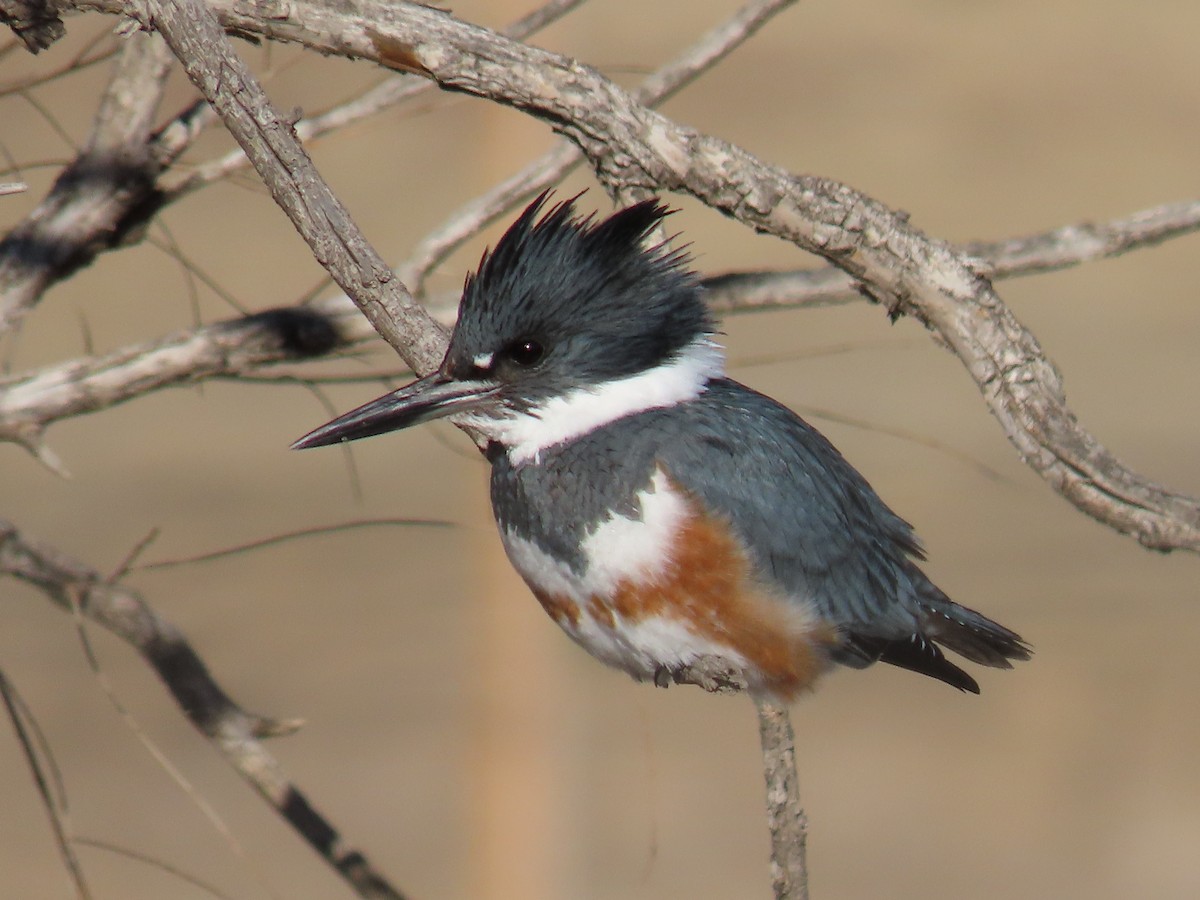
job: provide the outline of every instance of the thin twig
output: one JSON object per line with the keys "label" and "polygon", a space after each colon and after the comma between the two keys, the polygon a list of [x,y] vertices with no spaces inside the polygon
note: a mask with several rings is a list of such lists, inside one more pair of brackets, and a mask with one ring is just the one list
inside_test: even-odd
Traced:
{"label": "thin twig", "polygon": [[77,836],[73,839],[76,845],[85,846],[101,850],[142,863],[169,874],[219,900],[234,900],[231,896],[222,892],[214,885],[180,868],[148,854],[99,839]]}
{"label": "thin twig", "polygon": [[[15,732],[40,797],[49,817],[56,844],[79,900],[89,900],[92,896],[80,863],[72,845],[72,839],[65,811],[56,803],[50,782],[43,767],[38,745],[26,724],[29,712],[4,672],[0,670],[0,695]],[[53,761],[49,759],[49,764],[54,768]]]}
{"label": "thin twig", "polygon": [[375,527],[414,527],[447,528],[455,527],[453,522],[438,519],[388,518],[357,520],[323,526],[316,526],[273,535],[269,537],[248,541],[238,545],[179,558],[160,560],[130,567],[135,571],[156,570],[208,562],[289,542],[295,540]]}
{"label": "thin twig", "polygon": [[0,519],[0,576],[10,576],[37,588],[68,612],[77,605],[83,616],[120,637],[133,647],[157,673],[190,722],[216,747],[225,759],[362,897],[401,900],[402,894],[375,871],[363,853],[346,845],[340,834],[291,782],[276,759],[265,749],[264,739],[294,732],[299,724],[294,720],[277,720],[246,712],[226,694],[179,629],[145,602],[140,594],[121,583],[109,583],[100,572],[50,547],[27,539],[13,524]]}

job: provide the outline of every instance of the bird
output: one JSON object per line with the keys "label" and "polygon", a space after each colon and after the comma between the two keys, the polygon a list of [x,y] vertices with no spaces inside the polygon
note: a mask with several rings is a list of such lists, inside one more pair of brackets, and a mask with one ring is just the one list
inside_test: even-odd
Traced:
{"label": "bird", "polygon": [[826,437],[791,409],[727,376],[716,324],[687,251],[653,239],[671,209],[653,197],[604,217],[576,212],[578,197],[552,204],[547,191],[527,207],[467,277],[445,359],[435,372],[334,419],[292,444],[299,449],[339,444],[445,417],[475,433],[491,468],[490,500],[506,555],[551,619],[592,656],[641,680],[663,685],[701,660],[716,658],[738,670],[752,696],[789,703],[837,666],[861,669],[880,661],[937,679],[964,692],[979,693],[978,681],[944,654],[943,648],[981,666],[1009,668],[1032,653],[1020,635],[947,597],[918,567],[925,555],[911,525],[894,512]]}

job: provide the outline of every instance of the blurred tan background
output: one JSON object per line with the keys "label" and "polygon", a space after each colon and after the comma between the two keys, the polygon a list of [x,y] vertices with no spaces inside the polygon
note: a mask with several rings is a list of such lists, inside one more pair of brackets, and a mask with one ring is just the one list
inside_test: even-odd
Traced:
{"label": "blurred tan background", "polygon": [[[0,515],[102,570],[114,567],[153,526],[163,530],[146,561],[185,555],[304,527],[370,516],[446,518],[458,528],[359,531],[132,579],[152,603],[185,630],[223,685],[249,709],[309,723],[271,747],[316,806],[413,898],[752,898],[769,896],[757,737],[749,701],[638,685],[594,662],[559,633],[503,562],[486,503],[486,469],[454,429],[437,425],[356,446],[364,499],[355,500],[340,452],[288,453],[288,443],[329,416],[302,388],[213,383],[169,391],[51,429],[49,439],[74,476],[60,480],[13,446],[0,447]],[[1022,632],[1036,648],[1035,660],[1010,673],[981,671],[978,699],[890,667],[836,674],[794,709],[815,898],[1200,897],[1200,561],[1151,553],[1080,515],[1019,463],[959,364],[909,321],[893,325],[864,303],[835,310],[743,316],[725,322],[734,375],[801,410],[822,409],[941,443],[973,460],[809,414],[926,540],[931,575],[955,598]],[[803,2],[665,110],[787,168],[838,178],[910,214],[920,227],[947,240],[998,239],[1195,196],[1200,179],[1200,6],[1192,2]],[[0,664],[34,711],[63,769],[76,833],[143,853],[204,878],[230,897],[336,898],[350,894],[189,728],[151,673],[122,644],[93,629],[102,664],[140,724],[227,822],[251,860],[240,862],[120,722],[85,665],[70,619],[24,585],[0,582]],[[1172,488],[1200,494],[1200,313],[1196,237],[1086,268],[999,286],[1057,363],[1080,419],[1129,464]],[[314,158],[380,251],[397,261],[453,208],[551,145],[546,127],[465,97],[446,97],[365,123],[314,146]],[[188,326],[193,316],[180,264],[150,244],[108,256],[48,296],[4,355],[13,372],[83,354],[85,329],[99,352]],[[186,255],[248,308],[291,304],[323,274],[266,193],[249,177],[196,195],[162,217]],[[632,82],[734,10],[733,2],[594,2],[535,40]],[[0,725],[0,898],[64,898],[72,896],[16,740]],[[280,107],[320,111],[380,77],[372,67],[242,43]],[[39,199],[69,146],[25,100],[0,98],[0,140],[34,190],[0,200],[0,223],[7,229]],[[702,270],[808,265],[801,253],[673,197]],[[98,898],[208,897],[164,871],[86,845],[79,852]],[[106,72],[103,66],[35,93],[75,142],[82,139]],[[113,20],[73,17],[68,41],[35,60],[17,52],[0,58],[0,81],[55,68]],[[517,2],[459,2],[460,17],[498,26],[525,11]],[[433,287],[454,290],[484,245],[476,241],[439,273]],[[375,386],[332,390],[339,411],[377,395]],[[205,321],[233,312],[203,285],[199,302]],[[228,143],[212,136],[189,159],[203,161]],[[190,96],[178,77],[168,112]]]}

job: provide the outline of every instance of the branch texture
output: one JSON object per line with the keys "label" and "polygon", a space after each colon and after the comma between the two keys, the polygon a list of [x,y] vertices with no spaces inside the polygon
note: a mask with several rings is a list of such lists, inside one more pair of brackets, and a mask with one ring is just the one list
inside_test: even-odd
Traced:
{"label": "branch texture", "polygon": [[296,136],[291,122],[285,121],[272,106],[246,65],[234,54],[210,10],[198,0],[153,0],[146,4],[151,25],[160,32],[195,85],[214,108],[266,183],[273,196],[341,288],[358,304],[375,328],[413,369],[426,372],[441,360],[446,338],[444,330],[413,299],[354,224],[351,217],[319,175]]}
{"label": "branch texture", "polygon": [[0,335],[14,327],[51,285],[89,264],[99,252],[117,246],[138,232],[158,209],[159,197],[154,183],[161,169],[146,146],[153,118],[159,105],[171,57],[162,41],[152,34],[132,35],[122,50],[117,69],[99,106],[88,142],[75,160],[62,171],[49,194],[36,209],[0,242]]}
{"label": "branch texture", "polygon": [[[1081,222],[1039,233],[992,242],[980,241],[958,246],[957,251],[968,259],[992,281],[1065,269],[1146,248],[1200,231],[1200,200],[1159,205],[1101,223]],[[775,272],[731,272],[711,276],[704,281],[710,304],[719,311],[835,305],[864,299],[857,280],[835,267]]]}
{"label": "branch texture", "polygon": [[763,755],[767,816],[772,841],[771,870],[775,900],[808,900],[807,837],[807,818],[800,802],[793,730],[787,708],[763,699],[756,699],[756,706],[759,722],[760,741]]}
{"label": "branch texture", "polygon": [[271,310],[170,335],[151,343],[131,346],[101,357],[80,359],[0,381],[0,440],[14,441],[39,453],[45,427],[64,418],[100,411],[161,388],[210,378],[242,375],[268,364],[305,360],[327,355],[367,336],[364,321],[351,306],[328,304]]}

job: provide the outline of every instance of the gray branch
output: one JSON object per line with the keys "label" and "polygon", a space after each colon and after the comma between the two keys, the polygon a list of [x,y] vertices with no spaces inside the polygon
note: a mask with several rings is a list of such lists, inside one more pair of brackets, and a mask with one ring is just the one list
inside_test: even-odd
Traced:
{"label": "gray branch", "polygon": [[10,576],[43,591],[53,602],[68,611],[77,606],[85,617],[113,633],[131,645],[158,674],[194,727],[207,737],[235,770],[363,896],[380,900],[402,900],[402,895],[374,870],[361,852],[346,846],[338,833],[289,779],[276,759],[264,748],[263,739],[292,733],[299,724],[247,713],[225,693],[179,629],[149,606],[136,591],[102,576],[98,571],[52,548],[25,537],[13,524],[0,518],[0,576]]}
{"label": "gray branch", "polygon": [[88,141],[75,160],[62,171],[48,195],[29,216],[0,241],[0,335],[14,327],[52,285],[90,263],[99,252],[121,244],[140,229],[157,209],[156,179],[160,168],[147,149],[153,117],[160,103],[171,56],[158,36],[139,34],[128,37],[114,75],[103,96]]}
{"label": "gray branch", "polygon": [[355,308],[343,302],[277,309],[177,332],[150,343],[133,345],[100,357],[89,357],[0,380],[0,439],[19,443],[44,458],[43,433],[47,426],[64,418],[96,412],[164,387],[192,383],[208,378],[243,375],[270,364],[300,361],[329,355],[373,334]]}
{"label": "gray branch", "polygon": [[278,114],[245,64],[233,52],[210,10],[198,0],[153,0],[145,5],[151,25],[162,35],[196,87],[215,110],[322,265],[357,304],[374,327],[412,368],[424,372],[439,363],[446,344],[446,333],[411,296],[363,236],[343,206],[317,172],[289,122]]}
{"label": "gray branch", "polygon": [[[1200,200],[1160,205],[1101,223],[1078,223],[1031,235],[990,242],[977,242],[959,246],[958,252],[974,261],[975,265],[992,280],[1056,271],[1150,247],[1200,230]],[[775,272],[729,272],[706,279],[709,303],[721,311],[834,305],[864,299],[858,280],[835,267],[821,269]]]}

